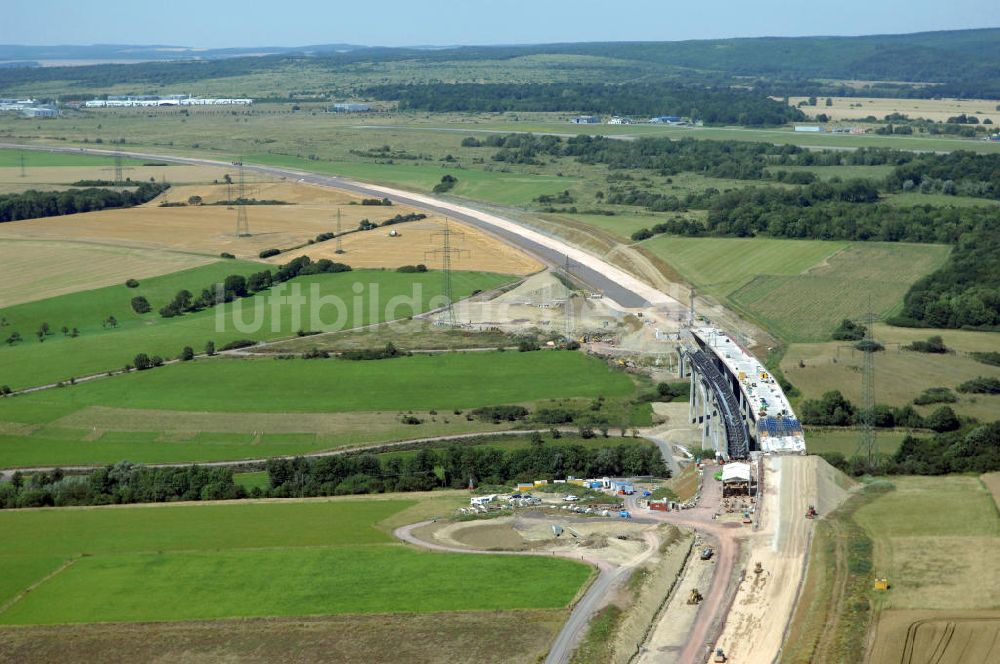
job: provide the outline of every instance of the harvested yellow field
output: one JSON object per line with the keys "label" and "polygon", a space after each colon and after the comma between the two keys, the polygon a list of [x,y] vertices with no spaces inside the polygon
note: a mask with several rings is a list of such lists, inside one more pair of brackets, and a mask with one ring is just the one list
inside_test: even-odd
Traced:
{"label": "harvested yellow field", "polygon": [[241,258],[256,259],[261,251],[270,248],[284,249],[305,244],[319,234],[335,230],[337,207],[341,210],[343,229],[356,228],[363,218],[378,223],[400,213],[405,214],[414,210],[402,206],[374,207],[355,205],[263,205],[246,207],[251,236],[236,238],[235,233],[237,212],[224,206],[145,207],[120,210],[109,210],[0,224],[0,239],[63,240],[150,249],[165,249],[216,256],[225,251]]}
{"label": "harvested yellow field", "polygon": [[931,611],[904,611],[892,610],[879,615],[873,649],[869,661],[873,664],[962,664],[970,662],[996,662],[1000,657],[1000,611],[969,611],[953,612]]}
{"label": "harvested yellow field", "polygon": [[[247,179],[245,183],[245,195],[247,199],[268,200],[278,200],[293,204],[328,205],[346,205],[359,202],[361,197],[347,192],[301,183],[284,181],[260,182]],[[173,186],[159,197],[147,203],[144,207],[158,207],[163,201],[176,202],[186,202],[192,196],[200,196],[206,205],[238,197],[238,187],[235,183],[230,186],[226,184],[190,184]]]}
{"label": "harvested yellow field", "polygon": [[[286,262],[291,258],[306,254],[314,260],[325,258],[345,263],[357,268],[396,267],[423,263],[431,269],[443,268],[441,254],[432,254],[433,250],[442,248],[444,220],[441,216],[431,216],[424,220],[404,223],[348,235],[342,239],[343,254],[336,254],[336,241],[329,241],[270,259],[274,263]],[[541,270],[542,264],[530,256],[482,231],[450,220],[451,242],[453,251],[451,266],[457,270],[474,270],[508,274],[525,275]],[[390,236],[389,232],[395,232],[397,236]]]}
{"label": "harvested yellow field", "polygon": [[6,285],[0,292],[0,308],[59,295],[121,283],[130,278],[145,278],[186,269],[213,262],[211,257],[181,253],[58,241],[0,240],[0,281]]}
{"label": "harvested yellow field", "polygon": [[[824,113],[836,121],[843,120],[860,119],[870,115],[882,120],[886,115],[897,113],[906,115],[912,119],[921,118],[936,121],[945,121],[949,118],[963,114],[976,116],[981,122],[989,117],[996,126],[1000,121],[997,100],[921,99],[846,97],[832,97],[832,106],[825,106],[826,97],[818,97],[816,107],[805,106],[801,109],[809,115]],[[808,97],[789,97],[789,104],[796,107],[803,101],[807,101]]]}

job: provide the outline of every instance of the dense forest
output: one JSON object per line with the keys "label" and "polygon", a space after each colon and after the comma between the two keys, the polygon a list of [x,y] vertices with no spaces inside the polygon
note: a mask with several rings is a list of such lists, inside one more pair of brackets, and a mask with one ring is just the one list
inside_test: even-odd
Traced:
{"label": "dense forest", "polygon": [[114,208],[125,208],[140,205],[151,200],[167,189],[170,185],[155,183],[142,183],[134,190],[127,189],[117,190],[101,188],[72,189],[64,191],[43,191],[29,190],[22,193],[0,195],[0,222],[4,222],[65,215]]}
{"label": "dense forest", "polygon": [[385,85],[368,88],[359,93],[364,97],[397,101],[400,109],[436,112],[503,112],[507,111],[576,112],[647,116],[677,115],[712,124],[737,124],[747,126],[781,125],[806,119],[801,111],[757,92],[724,87],[712,89],[701,86],[662,82],[614,84],[590,83],[556,84],[497,84],[447,83],[412,85]]}

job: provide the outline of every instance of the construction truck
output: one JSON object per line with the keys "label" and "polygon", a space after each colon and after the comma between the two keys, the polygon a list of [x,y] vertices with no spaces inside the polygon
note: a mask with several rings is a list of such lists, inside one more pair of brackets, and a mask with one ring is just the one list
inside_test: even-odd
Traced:
{"label": "construction truck", "polygon": [[889,583],[887,578],[876,578],[874,582],[874,590],[883,591],[887,591],[889,588]]}
{"label": "construction truck", "polygon": [[818,515],[816,510],[813,505],[808,505],[805,516],[808,519],[815,519]]}
{"label": "construction truck", "polygon": [[723,648],[717,648],[713,658],[713,662],[718,663],[724,663],[728,661],[727,657],[724,653]]}
{"label": "construction truck", "polygon": [[687,601],[687,605],[697,605],[704,599],[700,592],[696,589],[692,589],[689,597]]}

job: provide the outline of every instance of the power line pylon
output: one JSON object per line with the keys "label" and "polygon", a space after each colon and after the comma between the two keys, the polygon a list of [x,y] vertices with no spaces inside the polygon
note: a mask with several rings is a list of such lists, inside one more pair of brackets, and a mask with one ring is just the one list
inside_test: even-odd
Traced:
{"label": "power line pylon", "polygon": [[878,455],[878,447],[875,424],[875,377],[874,356],[878,347],[875,341],[873,331],[874,324],[878,318],[875,314],[869,311],[862,320],[865,327],[865,334],[861,343],[863,355],[862,402],[860,412],[860,435],[857,456],[863,457],[871,468]]}
{"label": "power line pylon", "polygon": [[22,151],[19,156],[20,168],[20,177],[27,177],[26,166],[26,160],[25,153]]}
{"label": "power line pylon", "polygon": [[119,186],[124,184],[123,167],[123,160],[121,152],[116,152],[114,156],[114,183]]}
{"label": "power line pylon", "polygon": [[246,207],[246,200],[245,177],[244,165],[242,161],[233,162],[239,168],[238,177],[238,191],[237,208],[236,237],[249,237],[250,233]]}
{"label": "power line pylon", "polygon": [[338,207],[337,213],[336,228],[336,245],[335,254],[341,254],[345,253],[342,246],[342,230],[341,211]]}
{"label": "power line pylon", "polygon": [[446,303],[446,313],[448,322],[452,325],[457,324],[453,305],[454,300],[453,296],[451,267],[453,254],[461,258],[462,254],[469,256],[470,252],[464,249],[451,247],[452,236],[464,237],[464,233],[451,231],[449,219],[445,218],[443,230],[438,232],[432,233],[432,237],[442,237],[442,247],[425,252],[425,256],[440,257],[442,261],[443,275],[443,293]]}

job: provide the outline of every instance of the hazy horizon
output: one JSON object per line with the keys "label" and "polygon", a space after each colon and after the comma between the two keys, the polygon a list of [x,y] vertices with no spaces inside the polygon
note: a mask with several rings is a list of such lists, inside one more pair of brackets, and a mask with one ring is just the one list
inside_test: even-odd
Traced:
{"label": "hazy horizon", "polygon": [[301,0],[292,12],[282,7],[252,8],[236,13],[227,5],[178,0],[165,7],[113,1],[101,4],[101,12],[68,0],[15,1],[6,9],[6,19],[0,27],[0,44],[11,46],[157,46],[206,49],[286,47],[291,48],[332,44],[396,47],[433,47],[519,45],[584,42],[674,41],[763,37],[837,37],[992,28],[983,22],[994,19],[995,1],[971,0],[957,13],[952,7],[928,0],[914,0],[901,12],[897,2],[845,0],[835,8],[791,7],[776,0],[764,0],[749,6],[744,3],[722,3],[673,9],[653,0],[636,0],[621,11],[596,0],[533,2],[526,0],[484,0],[464,5],[432,0],[415,5],[397,0],[384,0],[373,19],[368,6],[354,4],[341,6],[315,0]]}

